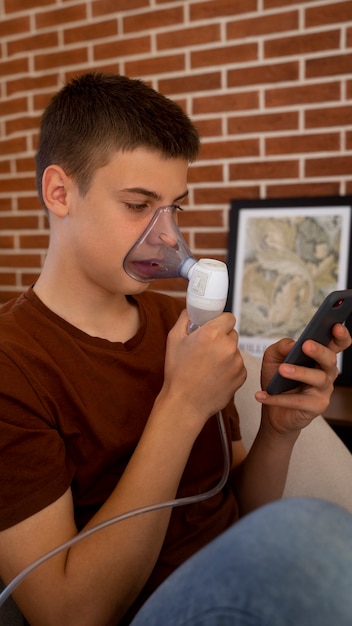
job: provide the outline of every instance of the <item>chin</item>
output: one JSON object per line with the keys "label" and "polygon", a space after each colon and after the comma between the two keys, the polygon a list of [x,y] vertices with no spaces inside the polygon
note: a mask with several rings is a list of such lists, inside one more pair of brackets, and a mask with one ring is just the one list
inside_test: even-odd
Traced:
{"label": "chin", "polygon": [[152,286],[153,282],[154,281],[148,282],[141,282],[134,279],[131,279],[128,286],[125,291],[124,291],[126,295],[137,295],[144,292]]}

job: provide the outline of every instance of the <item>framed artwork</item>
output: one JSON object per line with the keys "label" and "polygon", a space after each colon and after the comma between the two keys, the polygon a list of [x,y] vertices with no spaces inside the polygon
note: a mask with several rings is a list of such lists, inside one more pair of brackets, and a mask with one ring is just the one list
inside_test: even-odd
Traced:
{"label": "framed artwork", "polygon": [[[231,201],[228,263],[230,279],[230,286],[227,310],[232,310],[237,319],[236,327],[239,334],[240,348],[260,357],[268,345],[283,337],[298,337],[320,304],[331,291],[352,287],[351,250],[351,226],[352,196],[337,196],[333,197],[268,199],[262,200],[235,200]],[[340,375],[338,382],[342,384],[352,384],[352,352],[349,348],[339,362]],[[350,328],[350,320],[346,323]]]}

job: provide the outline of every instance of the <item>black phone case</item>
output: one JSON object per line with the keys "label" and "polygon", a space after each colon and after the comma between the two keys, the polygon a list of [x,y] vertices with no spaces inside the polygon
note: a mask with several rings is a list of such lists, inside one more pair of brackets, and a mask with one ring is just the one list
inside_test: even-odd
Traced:
{"label": "black phone case", "polygon": [[[332,328],[337,323],[344,323],[352,312],[352,289],[335,291],[328,295],[318,309],[300,336],[292,349],[284,361],[285,362],[308,367],[314,367],[315,361],[303,353],[301,347],[304,342],[308,339],[312,339],[326,346],[330,341],[332,337]],[[284,378],[277,372],[273,377],[269,383],[266,390],[270,395],[275,395],[293,389],[299,385],[299,382]]]}

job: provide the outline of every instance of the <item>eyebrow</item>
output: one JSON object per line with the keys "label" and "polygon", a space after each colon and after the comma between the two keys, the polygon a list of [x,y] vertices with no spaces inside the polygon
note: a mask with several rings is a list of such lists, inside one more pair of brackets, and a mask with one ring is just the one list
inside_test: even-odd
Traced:
{"label": "eyebrow", "polygon": [[[136,193],[144,196],[154,200],[161,201],[161,196],[154,191],[146,189],[146,188],[139,187],[136,187],[132,188],[127,188],[120,190],[123,192],[132,193]],[[185,199],[188,195],[189,193],[187,189],[186,191],[176,198],[175,197],[174,202],[180,201],[181,199]]]}

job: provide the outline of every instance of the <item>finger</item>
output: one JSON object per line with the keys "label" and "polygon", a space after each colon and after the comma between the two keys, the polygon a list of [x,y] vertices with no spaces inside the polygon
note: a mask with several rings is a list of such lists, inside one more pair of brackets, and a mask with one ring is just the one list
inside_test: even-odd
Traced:
{"label": "finger", "polygon": [[324,390],[331,387],[338,374],[336,363],[334,363],[326,369],[314,368],[309,368],[300,366],[296,366],[288,364],[283,364],[280,368],[280,374],[285,377],[297,381],[297,386],[301,386],[315,388],[320,390]]}
{"label": "finger", "polygon": [[335,324],[332,331],[333,334],[332,348],[336,347],[338,352],[346,349],[350,347],[352,342],[351,336],[349,330],[344,325],[340,324]]}
{"label": "finger", "polygon": [[263,361],[277,363],[281,363],[288,354],[292,348],[295,342],[291,339],[287,338],[284,338],[279,340],[279,341],[275,343],[270,345],[264,352]]}
{"label": "finger", "polygon": [[229,312],[225,312],[227,313],[222,313],[216,317],[206,323],[209,326],[215,326],[219,329],[223,331],[227,334],[231,333],[233,331],[236,321],[235,316]]}

